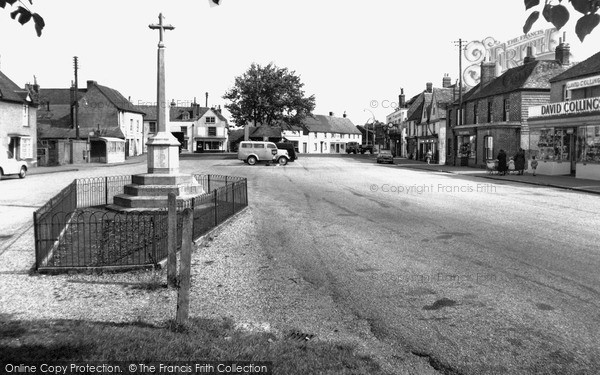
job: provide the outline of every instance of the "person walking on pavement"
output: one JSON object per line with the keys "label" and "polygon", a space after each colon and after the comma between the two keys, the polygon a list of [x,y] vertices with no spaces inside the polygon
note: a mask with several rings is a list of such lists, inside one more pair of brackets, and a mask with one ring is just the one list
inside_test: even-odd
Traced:
{"label": "person walking on pavement", "polygon": [[518,152],[515,154],[514,159],[515,169],[518,173],[519,175],[523,175],[525,167],[525,153],[523,149],[519,148]]}
{"label": "person walking on pavement", "polygon": [[535,156],[532,156],[531,167],[533,171],[533,176],[536,176],[536,170],[538,165],[538,161],[537,161]]}
{"label": "person walking on pavement", "polygon": [[498,161],[498,165],[497,169],[499,174],[502,175],[506,175],[506,172],[508,168],[507,165],[507,156],[504,150],[502,148],[499,152],[497,157]]}
{"label": "person walking on pavement", "polygon": [[427,162],[427,164],[430,164],[432,156],[432,154],[431,150],[428,150],[426,154],[426,157],[425,158]]}

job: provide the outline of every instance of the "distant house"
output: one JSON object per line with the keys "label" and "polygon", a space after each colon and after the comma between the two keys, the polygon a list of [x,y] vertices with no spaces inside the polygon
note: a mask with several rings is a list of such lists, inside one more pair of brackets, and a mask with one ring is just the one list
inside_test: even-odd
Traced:
{"label": "distant house", "polygon": [[298,144],[297,148],[300,153],[346,153],[346,143],[351,142],[362,143],[362,134],[352,122],[345,114],[341,117],[335,117],[331,111],[328,116],[322,115],[317,115],[307,116],[302,123],[304,133],[300,136],[297,130],[284,130],[283,134],[285,138],[292,137],[298,134]]}
{"label": "distant house", "polygon": [[[40,110],[38,114],[38,121],[45,126],[41,130],[40,137],[45,140],[58,139],[53,137],[62,134],[69,139],[73,139],[78,135],[74,125],[77,121],[79,128],[79,138],[87,141],[85,142],[72,142],[71,158],[70,162],[80,162],[80,155],[91,154],[99,155],[99,150],[88,145],[87,140],[96,137],[121,138],[124,142],[123,156],[135,156],[143,153],[145,141],[147,137],[143,127],[143,112],[136,108],[132,103],[116,90],[99,84],[95,81],[89,80],[85,89],[79,89],[76,94],[74,89],[53,88],[40,90]],[[53,131],[52,128],[70,128],[74,131]],[[111,140],[110,144],[121,144]]]}
{"label": "distant house", "polygon": [[21,88],[8,78],[4,73],[0,71],[0,147],[11,152],[18,159],[26,161],[28,165],[33,166],[37,165],[37,151],[36,147],[37,139],[37,108],[36,97],[40,87],[35,84],[25,89]]}
{"label": "distant house", "polygon": [[[167,130],[182,142],[181,149],[190,152],[222,152],[227,151],[228,137],[228,121],[221,113],[221,108],[212,108],[202,107],[198,104],[194,103],[190,106],[176,106],[174,101],[169,109],[169,116]],[[155,105],[145,105],[136,107],[145,113],[144,122],[150,136],[157,133],[157,117]]]}

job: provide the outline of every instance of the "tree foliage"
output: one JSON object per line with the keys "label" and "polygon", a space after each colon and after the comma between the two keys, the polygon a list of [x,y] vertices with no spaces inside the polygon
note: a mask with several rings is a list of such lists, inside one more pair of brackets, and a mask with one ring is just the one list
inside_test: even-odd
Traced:
{"label": "tree foliage", "polygon": [[[39,14],[31,12],[25,5],[21,0],[18,1],[21,5],[15,10],[10,13],[11,18],[23,25],[33,20],[35,29],[38,36],[41,36],[42,31],[45,26],[45,23],[43,19]],[[5,8],[7,4],[13,7],[17,0],[0,0],[0,8]],[[33,0],[28,0],[30,4],[33,4]]]}
{"label": "tree foliage", "polygon": [[242,75],[235,78],[234,86],[226,92],[223,98],[231,102],[225,105],[237,125],[245,125],[250,123],[270,125],[274,125],[282,121],[292,125],[300,124],[305,117],[312,114],[315,104],[314,94],[306,98],[303,89],[304,85],[294,71],[290,71],[286,68],[280,68],[271,63],[265,66],[253,63],[249,69]]}
{"label": "tree foliage", "polygon": [[[586,36],[591,33],[594,28],[600,23],[600,14],[597,13],[600,8],[600,0],[545,0],[541,13],[545,20],[553,24],[559,30],[567,23],[570,17],[570,13],[566,5],[568,2],[574,10],[582,14],[576,23],[575,30],[577,37],[583,42]],[[523,32],[528,33],[535,22],[539,19],[540,13],[537,9],[528,15],[528,17],[523,27]],[[526,10],[540,6],[540,0],[524,0]]]}

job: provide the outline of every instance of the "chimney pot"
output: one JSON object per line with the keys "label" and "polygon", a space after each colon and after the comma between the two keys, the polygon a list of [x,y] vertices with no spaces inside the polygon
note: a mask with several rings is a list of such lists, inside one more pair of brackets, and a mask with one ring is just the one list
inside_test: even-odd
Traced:
{"label": "chimney pot", "polygon": [[570,47],[566,40],[564,35],[562,39],[561,37],[561,41],[555,50],[555,60],[562,65],[569,65],[570,63]]}
{"label": "chimney pot", "polygon": [[97,85],[97,82],[93,80],[88,80],[87,82],[87,86],[88,90],[91,86],[93,86]]}
{"label": "chimney pot", "polygon": [[329,116],[333,117],[334,115],[334,113],[330,111],[329,114]]}
{"label": "chimney pot", "polygon": [[535,58],[535,54],[534,49],[532,46],[528,46],[527,49],[527,55],[524,59],[522,64],[526,64],[536,60]]}
{"label": "chimney pot", "polygon": [[346,111],[344,111],[343,116],[343,118],[346,118],[347,116]]}

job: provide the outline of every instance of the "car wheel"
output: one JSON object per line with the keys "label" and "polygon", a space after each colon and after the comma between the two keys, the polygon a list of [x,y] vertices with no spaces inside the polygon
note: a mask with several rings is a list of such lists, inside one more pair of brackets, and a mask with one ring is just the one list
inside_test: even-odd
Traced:
{"label": "car wheel", "polygon": [[247,160],[248,164],[251,165],[255,165],[257,162],[257,158],[254,156],[249,156]]}
{"label": "car wheel", "polygon": [[22,179],[25,178],[27,171],[25,167],[21,167],[21,169],[18,176]]}
{"label": "car wheel", "polygon": [[287,164],[288,160],[283,156],[282,156],[278,159],[278,163],[283,166]]}

